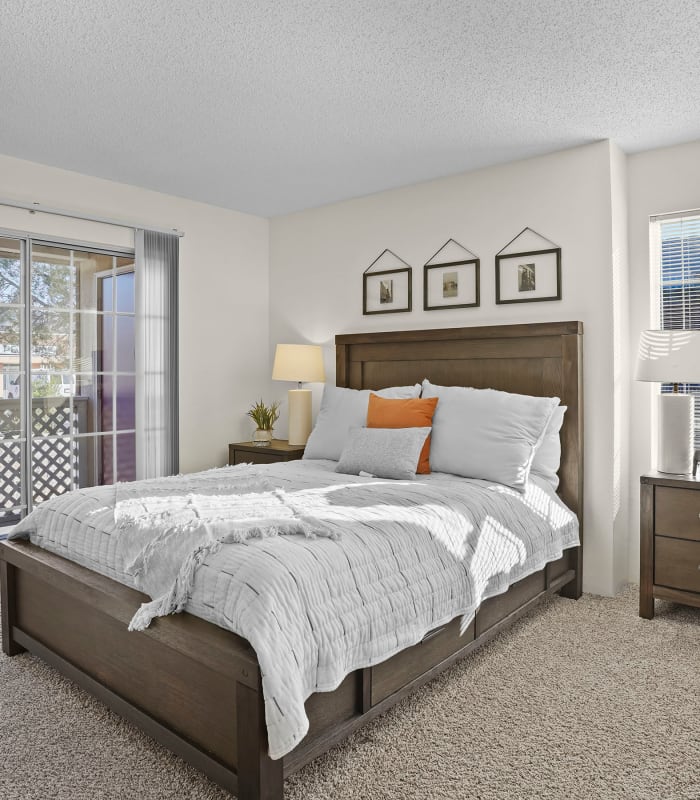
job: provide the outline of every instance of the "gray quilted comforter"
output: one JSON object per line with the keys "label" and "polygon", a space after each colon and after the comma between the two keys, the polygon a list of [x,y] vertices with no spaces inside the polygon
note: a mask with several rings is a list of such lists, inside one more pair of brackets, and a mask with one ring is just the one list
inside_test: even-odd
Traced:
{"label": "gray quilted comforter", "polygon": [[255,649],[261,668],[271,758],[280,758],[294,748],[309,730],[303,702],[315,691],[333,691],[350,671],[378,663],[421,640],[427,632],[461,614],[468,624],[481,602],[560,556],[563,550],[579,543],[577,519],[545,484],[532,480],[524,496],[501,485],[438,474],[420,476],[414,481],[395,481],[336,474],[333,461],[300,461],[259,467],[233,467],[154,482],[79,490],[44,503],[15,528],[13,537],[29,537],[33,543],[149,594],[157,601],[137,612],[131,627],[144,628],[154,615],[183,609],[245,637]]}

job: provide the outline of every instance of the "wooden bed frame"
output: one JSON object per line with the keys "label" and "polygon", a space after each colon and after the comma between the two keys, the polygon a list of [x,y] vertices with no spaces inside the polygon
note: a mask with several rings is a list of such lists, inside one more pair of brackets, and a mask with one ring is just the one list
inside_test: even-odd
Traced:
{"label": "wooden bed frame", "polygon": [[[558,591],[572,599],[581,596],[582,548],[567,550],[562,558],[517,583],[506,592],[483,603],[466,632],[460,636],[460,618],[426,635],[422,642],[373,667],[351,672],[334,692],[313,694],[306,703],[311,729],[302,743],[282,760],[269,759],[260,674],[255,652],[243,638],[186,613],[158,619],[144,633],[128,633],[127,624],[145,595],[23,541],[0,543],[0,579],[2,590],[2,649],[9,657],[28,649],[242,800],[282,800],[284,778],[336,744],[459,659],[474,651],[528,610],[545,594]],[[337,335],[337,386],[374,389],[417,382],[427,376],[433,383],[493,388],[534,395],[558,395],[568,408],[562,432],[561,497],[582,522],[583,494],[582,324],[577,322]]]}

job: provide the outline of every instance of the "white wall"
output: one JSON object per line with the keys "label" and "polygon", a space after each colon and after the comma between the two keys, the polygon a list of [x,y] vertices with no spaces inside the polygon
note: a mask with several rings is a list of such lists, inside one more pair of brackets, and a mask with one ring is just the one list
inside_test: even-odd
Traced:
{"label": "white wall", "polygon": [[[227,463],[227,442],[249,438],[251,430],[244,413],[258,394],[269,388],[268,271],[269,226],[266,219],[0,155],[0,195],[5,199],[33,202],[166,228],[178,228],[186,232],[180,246],[180,465],[185,472]],[[0,206],[0,228],[10,229],[105,244],[131,246],[134,238],[131,230],[25,212]]]}
{"label": "white wall", "polygon": [[[270,347],[277,342],[315,342],[326,347],[327,381],[334,381],[333,337],[337,333],[372,330],[514,323],[578,319],[584,321],[585,439],[585,510],[584,585],[587,592],[612,593],[621,581],[615,561],[614,443],[613,258],[616,247],[620,273],[624,265],[623,239],[619,221],[621,156],[606,141],[592,145],[408,187],[273,219],[270,228]],[[563,301],[495,306],[494,254],[527,225],[562,246]],[[481,257],[481,306],[477,309],[422,311],[422,264],[451,236]],[[413,265],[414,310],[410,313],[362,317],[362,272],[386,246]],[[619,461],[620,483],[627,481],[624,462]],[[613,238],[613,205],[616,210],[616,232]],[[283,384],[275,392],[284,398]],[[611,190],[614,170],[616,190]]]}
{"label": "white wall", "polygon": [[632,381],[632,374],[640,330],[657,325],[658,321],[652,312],[649,242],[649,217],[655,214],[700,209],[700,141],[668,148],[664,148],[628,156],[628,197],[630,292],[629,344],[630,430],[629,565],[629,580],[639,581],[639,476],[655,466],[655,439],[652,427],[652,399],[658,392],[658,386]]}

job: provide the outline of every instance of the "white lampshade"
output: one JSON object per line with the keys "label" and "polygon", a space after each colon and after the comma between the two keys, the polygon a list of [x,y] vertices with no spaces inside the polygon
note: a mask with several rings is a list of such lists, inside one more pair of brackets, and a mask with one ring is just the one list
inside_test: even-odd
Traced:
{"label": "white lampshade", "polygon": [[273,380],[301,382],[325,382],[322,348],[316,345],[277,344],[272,375]]}
{"label": "white lampshade", "polygon": [[635,379],[642,381],[668,383],[700,383],[700,331],[678,330],[646,330],[641,332]]}

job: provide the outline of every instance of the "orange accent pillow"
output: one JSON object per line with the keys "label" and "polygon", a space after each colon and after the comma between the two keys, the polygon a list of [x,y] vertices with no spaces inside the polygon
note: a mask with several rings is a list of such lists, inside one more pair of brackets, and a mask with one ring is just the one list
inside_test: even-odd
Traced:
{"label": "orange accent pillow", "polygon": [[[436,407],[439,397],[411,399],[389,399],[370,393],[369,399],[366,425],[370,428],[390,428],[431,427]],[[431,473],[429,458],[431,437],[429,433],[421,452],[416,472],[420,474],[427,474]]]}

